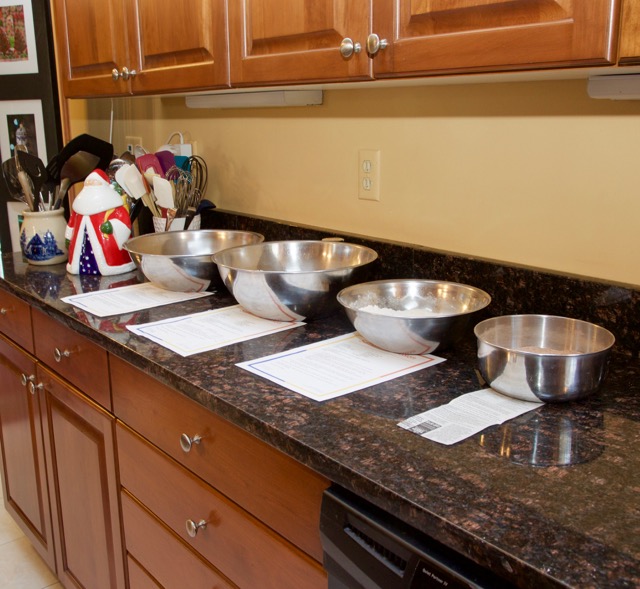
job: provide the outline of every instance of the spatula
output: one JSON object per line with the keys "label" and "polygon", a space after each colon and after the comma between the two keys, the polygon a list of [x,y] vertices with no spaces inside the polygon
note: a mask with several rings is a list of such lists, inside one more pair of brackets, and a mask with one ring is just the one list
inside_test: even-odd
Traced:
{"label": "spatula", "polygon": [[42,187],[47,179],[47,173],[45,165],[39,157],[24,151],[17,151],[18,162],[22,168],[30,178],[33,190],[34,202],[34,210],[39,210],[40,192]]}
{"label": "spatula", "polygon": [[2,170],[6,185],[12,198],[27,203],[25,195],[23,194],[22,187],[18,178],[18,172],[14,158],[10,158],[2,163]]}
{"label": "spatula", "polygon": [[62,204],[69,188],[74,184],[83,180],[94,170],[98,168],[100,158],[96,155],[82,151],[77,151],[66,160],[62,167],[60,175],[60,188],[53,206],[54,210],[58,209]]}

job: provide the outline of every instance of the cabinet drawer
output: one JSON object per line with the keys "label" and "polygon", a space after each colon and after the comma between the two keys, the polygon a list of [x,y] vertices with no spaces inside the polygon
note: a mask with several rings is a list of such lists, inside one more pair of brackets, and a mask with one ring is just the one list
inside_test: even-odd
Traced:
{"label": "cabinet drawer", "polygon": [[111,401],[107,352],[81,335],[66,326],[37,310],[33,310],[33,323],[35,338],[35,354],[39,359],[81,390],[90,398],[104,407],[111,411]]}
{"label": "cabinet drawer", "polygon": [[129,567],[129,589],[152,589],[162,587],[169,589],[184,587],[223,589],[236,589],[223,576],[182,542],[126,492],[122,492],[121,500],[127,550],[130,555],[128,559]]}
{"label": "cabinet drawer", "polygon": [[28,304],[17,297],[3,290],[0,290],[0,331],[19,345],[26,350],[32,353],[34,352],[33,337],[30,308]]}
{"label": "cabinet drawer", "polygon": [[[117,431],[118,454],[122,487],[134,496],[188,544],[241,588],[286,589],[327,588],[326,575],[319,564],[242,509],[125,426],[118,424]],[[187,532],[188,524],[194,525],[204,521],[204,526],[193,531],[193,537]]]}
{"label": "cabinet drawer", "polygon": [[129,555],[127,559],[127,563],[129,583],[129,589],[163,589],[147,572],[140,564]]}
{"label": "cabinet drawer", "polygon": [[[323,560],[319,534],[320,506],[323,492],[329,485],[328,480],[270,446],[215,415],[210,411],[116,357],[110,356],[114,411],[116,416],[182,464],[317,560]],[[203,438],[186,453],[181,448],[180,441],[182,433],[191,437],[197,435]],[[259,481],[260,493],[255,491]]]}

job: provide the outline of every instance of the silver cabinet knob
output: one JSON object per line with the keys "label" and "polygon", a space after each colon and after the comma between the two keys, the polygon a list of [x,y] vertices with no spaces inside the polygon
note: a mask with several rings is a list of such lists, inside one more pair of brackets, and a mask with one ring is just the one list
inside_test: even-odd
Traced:
{"label": "silver cabinet knob", "polygon": [[376,55],[379,51],[384,50],[388,45],[388,41],[385,39],[380,39],[378,35],[373,33],[368,36],[367,41],[367,50],[368,54],[372,56]]}
{"label": "silver cabinet knob", "polygon": [[138,74],[136,70],[130,70],[124,66],[120,72],[116,67],[112,71],[112,80],[117,81],[121,79],[126,81],[134,77]]}
{"label": "silver cabinet knob", "polygon": [[31,375],[27,376],[26,374],[22,373],[21,376],[21,384],[26,387],[29,383],[34,381],[35,379],[35,375]]}
{"label": "silver cabinet knob", "polygon": [[347,59],[351,57],[354,53],[357,54],[361,52],[361,44],[353,41],[351,38],[344,38],[341,43],[340,48],[340,52],[343,57]]}
{"label": "silver cabinet knob", "polygon": [[54,358],[57,363],[61,362],[63,358],[67,358],[71,355],[71,351],[64,349],[66,350],[61,351],[57,346],[54,350]]}
{"label": "silver cabinet knob", "polygon": [[1,308],[0,309],[0,314],[2,315],[6,315],[8,311],[9,310],[3,307]]}
{"label": "silver cabinet knob", "polygon": [[208,523],[204,520],[201,520],[197,523],[190,519],[186,520],[186,530],[189,536],[193,538],[197,536],[199,529],[205,529]]}
{"label": "silver cabinet knob", "polygon": [[36,391],[43,389],[44,387],[43,383],[40,383],[36,384],[33,380],[28,383],[28,388],[29,392],[33,395],[35,395]]}
{"label": "silver cabinet knob", "polygon": [[131,78],[135,77],[137,73],[136,70],[130,70],[126,67],[123,67],[121,72],[121,76],[124,81],[128,80]]}
{"label": "silver cabinet knob", "polygon": [[180,445],[183,451],[186,453],[190,452],[193,444],[199,444],[203,438],[197,434],[192,437],[183,432],[180,437]]}

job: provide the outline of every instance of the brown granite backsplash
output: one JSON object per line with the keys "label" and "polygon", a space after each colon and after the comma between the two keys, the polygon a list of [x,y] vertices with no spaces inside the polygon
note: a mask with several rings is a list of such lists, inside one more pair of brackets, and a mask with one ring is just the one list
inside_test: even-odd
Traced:
{"label": "brown granite backsplash", "polygon": [[593,322],[610,330],[616,337],[615,352],[640,358],[640,290],[622,285],[569,276],[444,253],[408,244],[402,244],[327,230],[284,223],[215,209],[203,216],[203,228],[217,228],[250,230],[263,234],[267,240],[320,239],[327,237],[341,237],[348,241],[369,246],[380,254],[373,279],[400,278],[420,278],[445,280],[466,283],[483,289],[491,295],[492,302],[487,311],[489,315],[500,315],[529,313],[559,315]]}

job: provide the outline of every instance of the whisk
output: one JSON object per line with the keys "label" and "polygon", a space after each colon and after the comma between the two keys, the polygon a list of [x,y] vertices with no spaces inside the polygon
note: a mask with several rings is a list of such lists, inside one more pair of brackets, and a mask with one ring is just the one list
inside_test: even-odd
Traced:
{"label": "whisk", "polygon": [[208,180],[208,169],[205,160],[201,157],[196,155],[192,155],[183,164],[182,168],[191,174],[192,183],[198,191],[201,199],[205,196]]}

